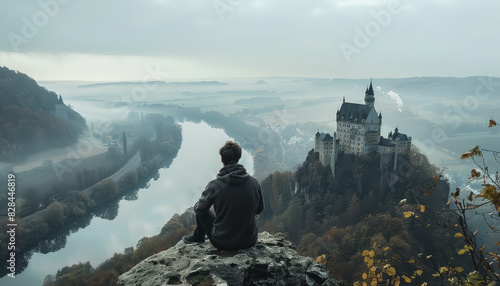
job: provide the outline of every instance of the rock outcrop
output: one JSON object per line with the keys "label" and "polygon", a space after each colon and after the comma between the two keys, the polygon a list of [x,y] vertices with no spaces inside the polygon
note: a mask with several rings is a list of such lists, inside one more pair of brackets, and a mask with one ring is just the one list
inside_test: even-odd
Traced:
{"label": "rock outcrop", "polygon": [[235,251],[225,251],[214,248],[208,240],[202,244],[185,244],[182,240],[171,248],[154,255],[144,260],[127,272],[121,275],[117,284],[121,286],[138,285],[146,286],[153,285],[217,285],[221,286],[248,285],[337,285],[336,280],[331,277],[324,264],[320,264],[309,257],[305,257],[298,254],[291,243],[282,234],[272,235],[266,232],[261,232],[257,243],[253,248]]}

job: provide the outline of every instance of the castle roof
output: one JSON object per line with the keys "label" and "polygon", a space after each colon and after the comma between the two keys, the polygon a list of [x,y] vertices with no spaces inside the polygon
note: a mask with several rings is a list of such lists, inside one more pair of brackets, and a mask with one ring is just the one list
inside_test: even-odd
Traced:
{"label": "castle roof", "polygon": [[399,133],[398,128],[395,128],[394,133],[391,131],[389,134],[387,139],[382,137],[381,136],[381,141],[380,141],[382,145],[389,146],[387,142],[393,142],[397,140],[402,141],[409,141],[409,139],[407,135],[402,133]]}
{"label": "castle roof", "polygon": [[398,128],[396,128],[395,131],[392,136],[392,140],[396,140],[399,139],[401,141],[408,141],[408,136],[406,134],[400,133],[398,132]]}
{"label": "castle roof", "polygon": [[373,91],[372,81],[370,81],[370,83],[369,88],[368,86],[365,92],[365,95],[374,95],[374,89]]}
{"label": "castle roof", "polygon": [[364,100],[366,105],[368,105],[373,106],[375,101],[374,91],[373,90],[372,81],[370,81],[370,83],[369,88],[368,86],[365,92],[365,95]]}
{"label": "castle roof", "polygon": [[395,144],[392,140],[385,138],[381,136],[380,139],[380,145],[390,147],[394,147],[395,145]]}
{"label": "castle roof", "polygon": [[325,141],[333,141],[333,137],[328,133],[322,133],[324,132],[320,133],[319,132],[315,135],[320,139],[318,140]]}
{"label": "castle roof", "polygon": [[363,104],[350,103],[344,102],[341,107],[339,111],[337,113],[337,120],[340,121],[344,121],[348,122],[355,121],[356,118],[358,122],[361,122],[361,119],[366,119],[369,113],[373,107]]}

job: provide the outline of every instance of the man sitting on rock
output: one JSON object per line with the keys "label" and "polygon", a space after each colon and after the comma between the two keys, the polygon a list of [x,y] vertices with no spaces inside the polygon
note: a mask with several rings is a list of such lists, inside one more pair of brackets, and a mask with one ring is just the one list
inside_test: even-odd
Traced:
{"label": "man sitting on rock", "polygon": [[[220,150],[221,160],[224,166],[219,172],[216,179],[209,182],[202,194],[199,200],[194,207],[197,225],[193,235],[187,235],[182,238],[185,243],[204,243],[206,234],[211,243],[218,249],[233,250],[248,248],[254,246],[257,240],[258,231],[256,225],[255,216],[263,211],[263,198],[260,186],[258,180],[247,173],[243,165],[238,164],[242,152],[240,146],[236,143],[228,140]],[[213,204],[215,215],[209,210]]]}

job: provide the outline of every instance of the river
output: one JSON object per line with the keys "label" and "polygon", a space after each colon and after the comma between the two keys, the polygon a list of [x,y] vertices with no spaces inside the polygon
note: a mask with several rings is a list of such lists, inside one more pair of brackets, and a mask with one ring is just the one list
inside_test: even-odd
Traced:
{"label": "river", "polygon": [[[182,213],[196,202],[208,181],[213,179],[222,166],[218,152],[219,148],[228,140],[233,140],[221,129],[212,128],[204,122],[200,123],[184,122],[182,126],[183,141],[177,156],[169,167],[159,170],[159,179],[149,181],[149,188],[138,190],[138,199],[133,201],[120,200],[118,215],[112,221],[96,217],[92,218],[90,225],[71,234],[67,239],[66,246],[58,251],[46,254],[34,253],[30,260],[27,268],[14,279],[7,276],[0,278],[0,285],[9,286],[42,285],[45,277],[49,274],[55,275],[58,269],[78,263],[90,261],[94,268],[116,253],[121,252],[126,248],[131,246],[135,247],[137,242],[144,236],[152,236],[158,234],[165,223],[176,213]],[[253,174],[253,160],[250,153],[243,150],[241,162],[247,169],[248,173]]]}

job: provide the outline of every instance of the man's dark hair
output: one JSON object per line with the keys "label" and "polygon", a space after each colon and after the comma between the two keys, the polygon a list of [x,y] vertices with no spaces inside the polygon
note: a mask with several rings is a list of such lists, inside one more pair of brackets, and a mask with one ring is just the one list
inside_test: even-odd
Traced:
{"label": "man's dark hair", "polygon": [[219,153],[221,157],[222,161],[224,165],[233,164],[237,163],[241,157],[242,152],[241,148],[238,143],[231,141],[227,141],[224,146],[221,147]]}

